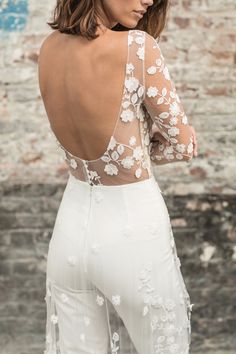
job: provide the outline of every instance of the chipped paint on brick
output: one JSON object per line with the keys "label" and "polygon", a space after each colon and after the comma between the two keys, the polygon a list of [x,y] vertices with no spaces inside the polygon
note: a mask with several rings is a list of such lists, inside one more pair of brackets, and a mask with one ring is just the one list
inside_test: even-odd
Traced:
{"label": "chipped paint on brick", "polygon": [[0,31],[12,32],[17,31],[22,31],[25,27],[27,22],[28,14],[28,0],[1,0],[0,3]]}

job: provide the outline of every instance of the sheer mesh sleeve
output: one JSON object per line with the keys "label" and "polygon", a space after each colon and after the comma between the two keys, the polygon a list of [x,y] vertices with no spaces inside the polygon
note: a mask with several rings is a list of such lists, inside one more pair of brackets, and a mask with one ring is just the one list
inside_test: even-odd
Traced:
{"label": "sheer mesh sleeve", "polygon": [[151,143],[150,154],[151,160],[156,164],[161,164],[179,161],[188,161],[192,159],[193,155],[193,139],[188,120],[181,102],[178,95],[173,81],[172,81],[161,50],[155,38],[145,32],[145,58],[144,65],[145,87],[144,105],[153,122],[156,124],[164,138],[171,144],[169,145],[158,142],[160,143]]}

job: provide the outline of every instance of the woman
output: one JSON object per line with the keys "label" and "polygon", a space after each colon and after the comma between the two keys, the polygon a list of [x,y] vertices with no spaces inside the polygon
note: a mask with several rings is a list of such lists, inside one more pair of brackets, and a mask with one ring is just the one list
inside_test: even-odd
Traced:
{"label": "woman", "polygon": [[171,162],[189,162],[196,152],[196,140],[194,130],[189,124],[181,102],[171,79],[159,46],[154,37],[158,36],[164,27],[169,1],[137,0],[58,0],[53,19],[49,24],[55,31],[46,38],[40,50],[39,65],[39,81],[41,93],[52,131],[68,166],[69,176],[58,211],[49,247],[47,262],[46,296],[47,314],[46,354],[78,354],[137,353],[141,354],[166,353],[187,354],[189,350],[191,329],[190,316],[192,305],[181,272],[168,212],[158,184],[153,175],[153,166]]}

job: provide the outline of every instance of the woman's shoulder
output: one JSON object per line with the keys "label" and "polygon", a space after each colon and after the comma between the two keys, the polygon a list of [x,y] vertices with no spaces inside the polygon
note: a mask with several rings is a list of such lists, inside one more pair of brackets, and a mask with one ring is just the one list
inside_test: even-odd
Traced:
{"label": "woman's shoulder", "polygon": [[145,47],[153,47],[154,44],[157,44],[157,42],[155,38],[152,35],[145,31],[140,29],[131,29],[128,31],[130,36],[129,41],[129,45],[130,45],[134,42],[138,44],[144,44],[145,42]]}
{"label": "woman's shoulder", "polygon": [[39,51],[39,55],[41,55],[43,51],[47,49],[55,39],[56,38],[61,34],[58,30],[54,30],[54,31],[50,33],[45,37],[41,43]]}

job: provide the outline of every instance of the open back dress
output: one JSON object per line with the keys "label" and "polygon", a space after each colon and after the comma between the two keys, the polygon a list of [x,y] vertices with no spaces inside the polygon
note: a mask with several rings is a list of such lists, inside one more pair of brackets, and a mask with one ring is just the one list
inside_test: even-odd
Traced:
{"label": "open back dress", "polygon": [[[85,160],[67,150],[55,135],[55,139],[67,165],[69,177],[58,210],[48,250],[45,300],[47,305],[46,342],[45,354],[106,354],[110,353],[123,354],[188,354],[191,340],[191,317],[192,305],[180,270],[181,264],[177,251],[167,208],[157,181],[154,177],[153,167],[164,163],[177,162],[187,163],[193,156],[193,142],[187,118],[157,41],[145,31],[134,29],[127,31],[127,59],[125,65],[125,79],[123,83],[123,93],[119,113],[103,154],[95,160]],[[151,141],[150,132],[154,123],[169,144]]]}

